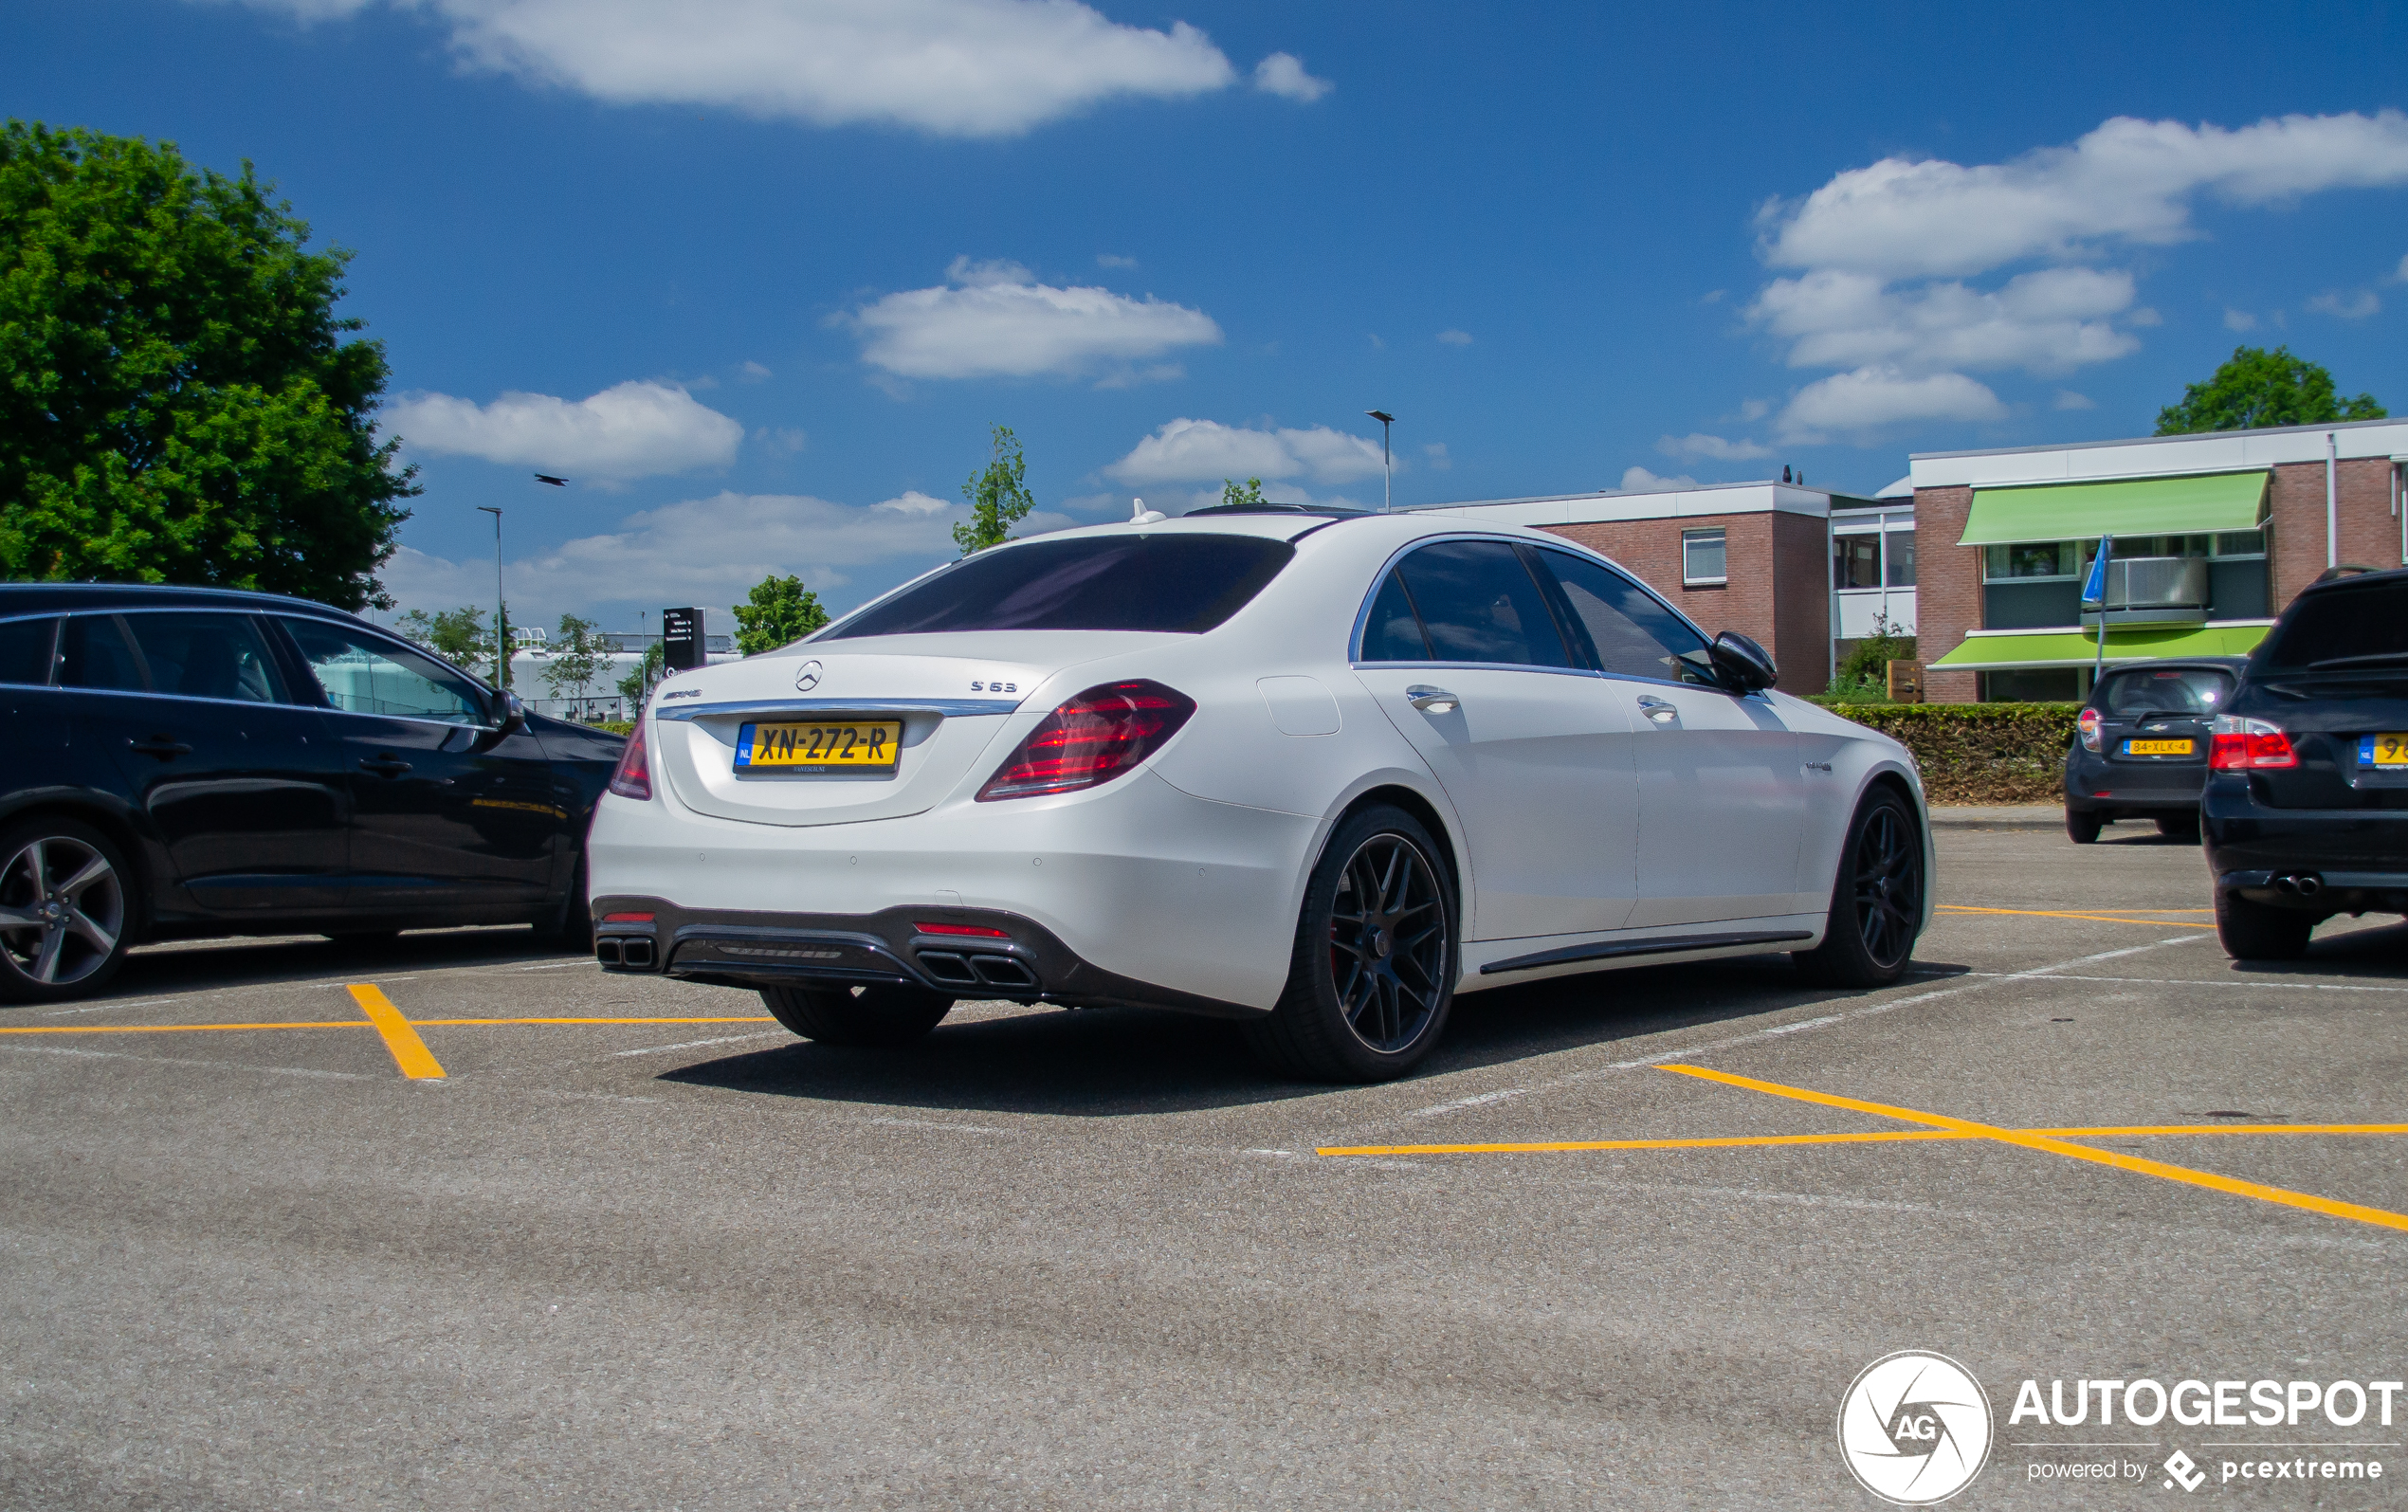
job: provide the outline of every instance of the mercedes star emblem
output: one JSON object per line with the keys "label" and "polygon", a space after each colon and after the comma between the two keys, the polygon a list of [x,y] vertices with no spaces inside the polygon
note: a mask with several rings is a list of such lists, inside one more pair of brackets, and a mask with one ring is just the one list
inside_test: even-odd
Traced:
{"label": "mercedes star emblem", "polygon": [[815,659],[805,662],[798,669],[795,677],[794,685],[797,691],[809,691],[814,688],[820,681],[824,671],[823,664]]}

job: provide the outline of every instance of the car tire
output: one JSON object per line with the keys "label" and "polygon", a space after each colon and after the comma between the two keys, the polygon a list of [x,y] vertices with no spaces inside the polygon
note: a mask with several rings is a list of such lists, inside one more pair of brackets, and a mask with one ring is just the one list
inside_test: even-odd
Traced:
{"label": "car tire", "polygon": [[2101,818],[2094,812],[2069,808],[2066,812],[2066,829],[2071,842],[2078,845],[2092,845],[2098,840],[2103,825]]}
{"label": "car tire", "polygon": [[2258,903],[2219,887],[2215,896],[2216,923],[2219,940],[2230,957],[2238,960],[2296,960],[2306,954],[2316,920],[2312,914]]}
{"label": "car tire", "polygon": [[0,1001],[39,1002],[68,1000],[97,993],[119,971],[131,943],[138,880],[113,841],[95,828],[65,817],[36,817],[0,828]]}
{"label": "car tire", "polygon": [[1302,1079],[1343,1083],[1373,1083],[1404,1075],[1422,1060],[1444,1033],[1458,969],[1456,898],[1437,844],[1419,822],[1401,809],[1383,805],[1361,810],[1337,827],[1307,880],[1286,986],[1270,1014],[1244,1025],[1245,1037],[1255,1054],[1278,1071]]}
{"label": "car tire", "polygon": [[2197,812],[2186,814],[2160,816],[2155,822],[2160,834],[2188,844],[2196,845],[2201,843],[2201,825]]}
{"label": "car tire", "polygon": [[569,892],[556,916],[538,924],[536,933],[547,943],[566,952],[588,953],[593,949],[593,913],[588,897],[588,865],[586,857],[581,847],[574,868]]}
{"label": "car tire", "polygon": [[896,1047],[921,1039],[934,1029],[949,1012],[955,999],[916,988],[881,985],[856,988],[763,987],[759,993],[773,1017],[794,1034],[825,1045],[851,1047]]}
{"label": "car tire", "polygon": [[1792,953],[1795,963],[1809,981],[1819,986],[1863,989],[1888,986],[1905,975],[1922,921],[1926,879],[1923,840],[1911,805],[1892,788],[1877,786],[1862,800],[1846,831],[1823,941],[1812,950]]}

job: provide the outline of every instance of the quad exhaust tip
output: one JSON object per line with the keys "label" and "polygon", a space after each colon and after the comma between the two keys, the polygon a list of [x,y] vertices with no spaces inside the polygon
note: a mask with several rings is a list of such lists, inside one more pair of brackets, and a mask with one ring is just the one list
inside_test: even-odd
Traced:
{"label": "quad exhaust tip", "polygon": [[654,942],[648,938],[596,938],[594,946],[596,959],[602,966],[648,969],[655,963]]}

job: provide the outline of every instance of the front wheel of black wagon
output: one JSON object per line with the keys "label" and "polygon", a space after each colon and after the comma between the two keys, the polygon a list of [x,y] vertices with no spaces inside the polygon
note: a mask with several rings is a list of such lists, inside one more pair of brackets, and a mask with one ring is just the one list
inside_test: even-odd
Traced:
{"label": "front wheel of black wagon", "polygon": [[1923,839],[1910,805],[1893,790],[1885,787],[1868,793],[1852,819],[1843,847],[1823,942],[1814,950],[1792,953],[1795,962],[1809,980],[1823,987],[1877,988],[1895,982],[1905,973],[1923,919],[1925,877]]}
{"label": "front wheel of black wagon", "polygon": [[1383,805],[1364,810],[1340,825],[1309,877],[1286,990],[1271,1015],[1245,1026],[1250,1047],[1286,1074],[1330,1082],[1373,1082],[1402,1076],[1419,1063],[1443,1033],[1457,972],[1456,902],[1435,841],[1411,814]]}

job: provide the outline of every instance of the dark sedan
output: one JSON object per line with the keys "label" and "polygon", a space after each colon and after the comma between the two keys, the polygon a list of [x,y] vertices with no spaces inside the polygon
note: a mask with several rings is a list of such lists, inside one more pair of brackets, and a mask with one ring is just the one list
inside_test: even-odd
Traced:
{"label": "dark sedan", "polygon": [[2408,914],[2408,569],[2322,578],[2293,600],[2251,660],[2227,710],[2215,720],[2210,774],[2201,802],[2219,935],[2235,958],[2294,958],[2304,952],[2316,922],[2341,913]]}
{"label": "dark sedan", "polygon": [[410,927],[525,921],[576,941],[587,927],[581,856],[591,811],[625,744],[618,737],[524,712],[517,700],[350,614],[299,600],[248,592],[131,586],[0,584],[0,703],[13,734],[0,751],[0,998],[67,998],[98,989],[137,941],[209,935],[312,932],[374,938]]}
{"label": "dark sedan", "polygon": [[2152,819],[2161,833],[2196,842],[2199,839],[2199,797],[2207,774],[2212,720],[2226,707],[2246,659],[2234,657],[2154,661],[2117,667],[2101,680],[2078,716],[2078,738],[2068,753],[2063,780],[2068,833],[2077,845],[2095,842],[2104,824],[2125,818]]}

